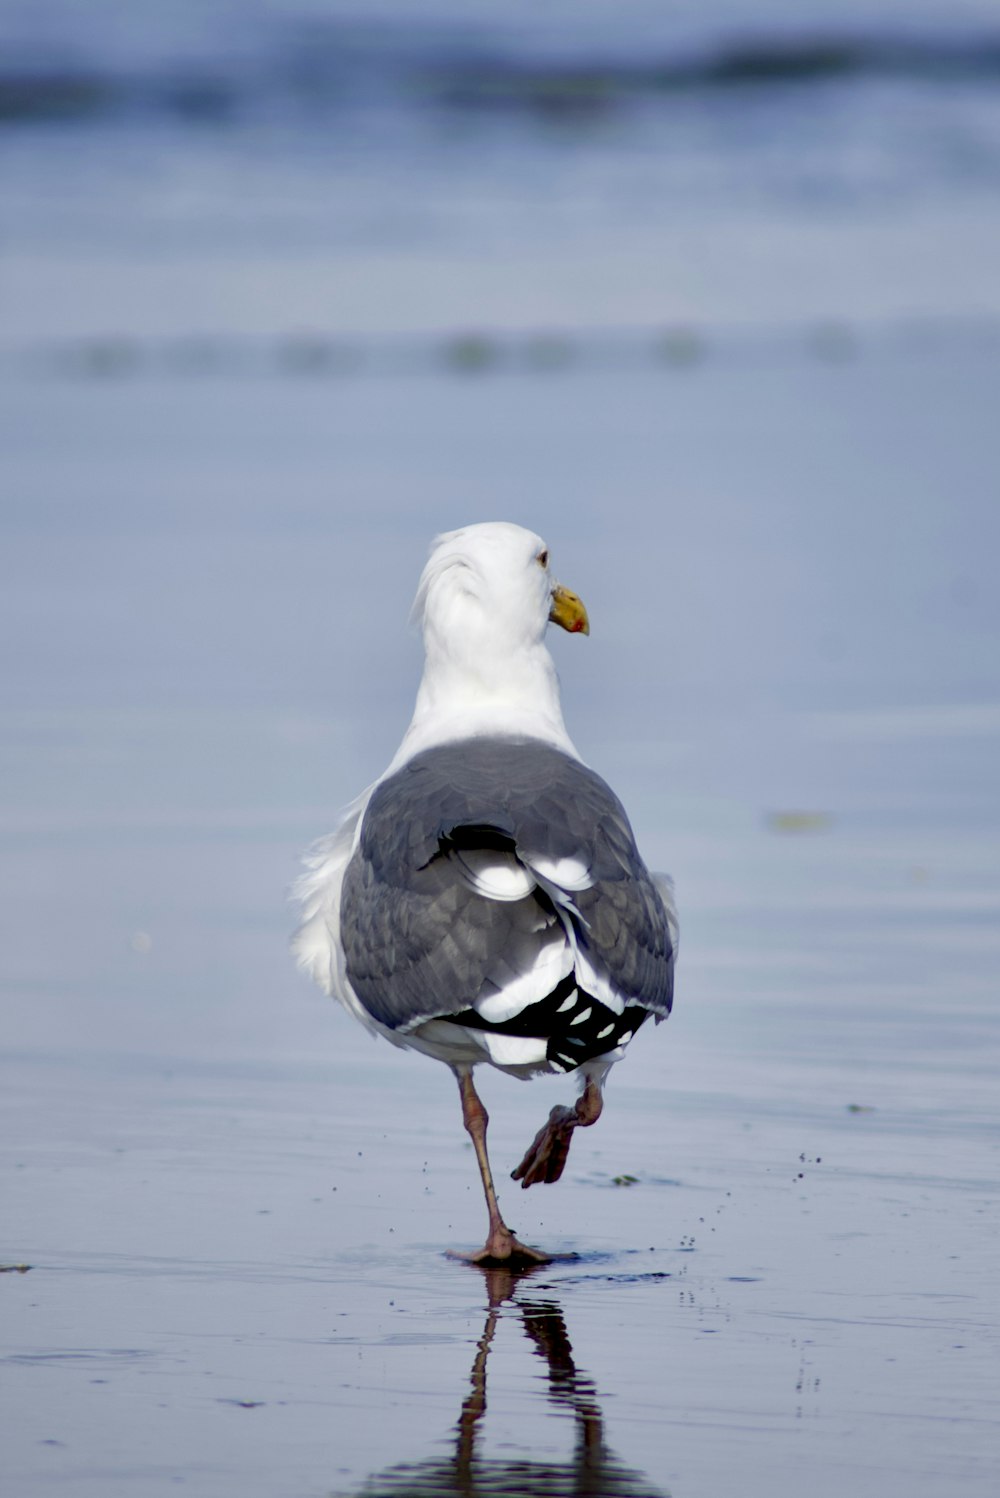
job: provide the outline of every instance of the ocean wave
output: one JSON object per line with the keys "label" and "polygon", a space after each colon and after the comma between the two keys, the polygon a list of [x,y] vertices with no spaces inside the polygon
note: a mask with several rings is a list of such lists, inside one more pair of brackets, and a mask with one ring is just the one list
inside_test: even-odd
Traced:
{"label": "ocean wave", "polygon": [[728,97],[735,92],[772,93],[878,79],[914,84],[958,86],[994,83],[1000,76],[1000,30],[952,36],[873,35],[830,32],[732,38],[703,51],[635,57],[540,57],[514,51],[463,31],[358,29],[329,24],[287,28],[267,49],[239,48],[163,63],[103,65],[81,57],[0,62],[0,124],[73,124],[144,115],[207,125],[276,111],[307,116],[376,106],[404,112],[433,109],[460,112],[500,111],[538,118],[603,114],[642,102],[667,104],[679,96]]}

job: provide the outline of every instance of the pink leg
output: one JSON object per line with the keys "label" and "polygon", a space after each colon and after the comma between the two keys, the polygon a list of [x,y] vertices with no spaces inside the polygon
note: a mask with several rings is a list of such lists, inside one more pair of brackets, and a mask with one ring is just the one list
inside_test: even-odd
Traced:
{"label": "pink leg", "polygon": [[487,1112],[474,1087],[471,1072],[456,1072],[462,1103],[464,1124],[473,1142],[481,1175],[489,1216],[489,1233],[483,1249],[476,1254],[460,1256],[478,1265],[485,1266],[496,1264],[517,1265],[549,1263],[548,1255],[521,1243],[502,1220],[495,1192],[486,1146]]}

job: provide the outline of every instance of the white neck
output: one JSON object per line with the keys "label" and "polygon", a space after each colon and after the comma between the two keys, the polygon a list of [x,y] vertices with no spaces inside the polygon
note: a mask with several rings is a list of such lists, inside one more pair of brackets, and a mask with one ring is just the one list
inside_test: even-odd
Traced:
{"label": "white neck", "polygon": [[566,730],[561,709],[558,680],[552,659],[541,640],[502,657],[486,654],[473,661],[470,651],[456,651],[454,639],[445,651],[432,636],[425,640],[427,656],[411,722],[390,768],[390,772],[427,748],[457,739],[489,735],[519,735],[542,739],[579,759]]}

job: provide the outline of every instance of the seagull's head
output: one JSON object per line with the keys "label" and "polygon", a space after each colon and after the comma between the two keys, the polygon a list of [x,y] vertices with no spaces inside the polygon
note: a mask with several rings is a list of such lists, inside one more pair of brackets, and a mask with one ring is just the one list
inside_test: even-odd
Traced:
{"label": "seagull's head", "polygon": [[586,611],[578,596],[554,581],[547,544],[535,533],[510,523],[493,522],[474,525],[441,535],[434,542],[418,588],[412,617],[422,628],[425,662],[413,718],[396,761],[400,762],[430,745],[488,733],[521,734],[546,740],[575,756],[562,717],[557,674],[543,638],[550,621],[573,633],[590,633]]}
{"label": "seagull's head", "polygon": [[540,645],[549,621],[572,633],[590,633],[587,612],[579,597],[553,579],[549,549],[541,537],[526,529],[507,522],[488,522],[466,527],[437,536],[419,584],[413,618],[421,623],[428,654],[442,650],[450,657],[469,655],[486,665],[490,658],[508,656]]}

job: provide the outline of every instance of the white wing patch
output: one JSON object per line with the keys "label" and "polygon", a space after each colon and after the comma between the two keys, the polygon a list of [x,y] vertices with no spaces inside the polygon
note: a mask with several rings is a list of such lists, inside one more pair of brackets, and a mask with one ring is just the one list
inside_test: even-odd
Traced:
{"label": "white wing patch", "polygon": [[481,993],[473,1002],[477,1012],[490,1023],[500,1023],[511,1018],[530,1005],[542,1001],[572,970],[573,954],[566,942],[561,927],[553,925],[543,934],[528,934],[516,944],[511,944],[499,963],[489,975]]}
{"label": "white wing patch", "polygon": [[536,879],[514,854],[496,850],[473,849],[454,850],[452,855],[465,882],[478,894],[486,898],[503,902],[521,900],[529,896],[536,888]]}
{"label": "white wing patch", "polygon": [[[584,945],[587,925],[572,896],[593,884],[589,868],[580,857],[554,859],[543,855],[472,849],[454,853],[465,879],[481,896],[501,901],[521,902],[525,919],[515,939],[511,939],[472,1005],[488,1023],[503,1023],[544,998],[574,970],[580,988],[619,1015],[628,1001],[593,964]],[[556,920],[540,914],[538,903],[529,898],[538,887],[553,901]]]}
{"label": "white wing patch", "polygon": [[574,857],[566,857],[555,859],[542,855],[526,853],[523,856],[525,862],[544,882],[551,884],[568,893],[578,892],[591,887],[593,883],[589,866],[581,859]]}
{"label": "white wing patch", "polygon": [[[574,970],[580,988],[619,1015],[629,1001],[592,962],[584,944],[587,925],[572,896],[592,885],[591,871],[582,858],[508,853],[501,850],[463,849],[452,854],[465,882],[483,897],[504,902],[522,902],[525,921],[518,921],[519,933],[508,944],[472,1005],[486,1021],[495,1024],[511,1019],[527,1007],[542,1000]],[[538,887],[549,897],[555,908],[556,921],[540,915],[538,904],[530,898]]]}

